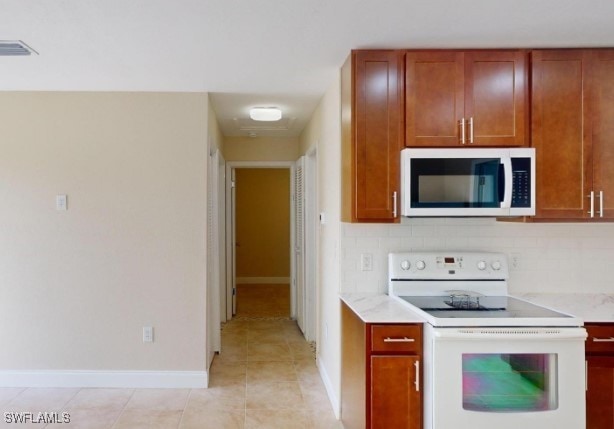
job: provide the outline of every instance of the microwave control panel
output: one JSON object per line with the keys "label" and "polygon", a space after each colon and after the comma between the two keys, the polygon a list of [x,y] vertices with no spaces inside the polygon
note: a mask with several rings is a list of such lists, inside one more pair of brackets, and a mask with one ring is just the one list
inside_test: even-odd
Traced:
{"label": "microwave control panel", "polygon": [[530,158],[512,158],[512,201],[511,203],[512,207],[531,207],[531,167]]}

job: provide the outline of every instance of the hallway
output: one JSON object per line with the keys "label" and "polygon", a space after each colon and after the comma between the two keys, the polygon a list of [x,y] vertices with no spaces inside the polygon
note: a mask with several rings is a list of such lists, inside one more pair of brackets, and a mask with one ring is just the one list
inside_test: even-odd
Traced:
{"label": "hallway", "polygon": [[212,401],[211,406],[218,410],[214,415],[203,410],[203,416],[208,415],[206,420],[217,419],[218,427],[239,428],[285,429],[294,428],[343,428],[336,420],[315,363],[314,351],[304,339],[295,322],[289,319],[257,319],[243,320],[239,318],[227,323],[222,330],[222,353],[214,359],[209,390]]}

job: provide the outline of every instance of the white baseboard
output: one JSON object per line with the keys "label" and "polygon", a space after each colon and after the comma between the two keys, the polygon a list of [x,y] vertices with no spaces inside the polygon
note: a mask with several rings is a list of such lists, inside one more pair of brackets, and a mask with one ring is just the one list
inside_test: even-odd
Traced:
{"label": "white baseboard", "polygon": [[204,371],[98,371],[76,370],[16,370],[14,371],[0,371],[0,387],[87,387],[94,388],[98,387],[133,388],[206,388],[208,384],[208,373]]}
{"label": "white baseboard", "polygon": [[290,284],[290,277],[236,277],[236,284]]}
{"label": "white baseboard", "polygon": [[329,400],[331,403],[335,417],[339,420],[341,417],[341,407],[339,399],[335,393],[329,376],[326,370],[319,357],[316,357],[316,364],[318,368],[320,375],[325,387]]}

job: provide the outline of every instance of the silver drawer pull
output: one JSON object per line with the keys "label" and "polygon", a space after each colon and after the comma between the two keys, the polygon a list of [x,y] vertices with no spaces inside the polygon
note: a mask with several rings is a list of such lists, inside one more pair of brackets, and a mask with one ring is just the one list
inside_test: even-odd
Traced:
{"label": "silver drawer pull", "polygon": [[614,342],[614,337],[604,338],[598,338],[594,337],[592,340],[594,341],[592,342]]}
{"label": "silver drawer pull", "polygon": [[415,342],[415,339],[411,338],[403,337],[405,338],[394,338],[388,337],[383,340],[386,343],[400,343],[411,342]]}

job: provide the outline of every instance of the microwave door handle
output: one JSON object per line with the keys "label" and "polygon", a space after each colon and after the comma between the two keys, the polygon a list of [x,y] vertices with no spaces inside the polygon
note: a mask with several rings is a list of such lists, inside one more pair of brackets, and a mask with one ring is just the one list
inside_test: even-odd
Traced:
{"label": "microwave door handle", "polygon": [[501,160],[504,170],[504,197],[501,203],[501,208],[507,209],[511,208],[511,204],[513,181],[511,156],[504,156]]}

